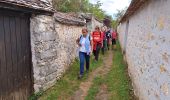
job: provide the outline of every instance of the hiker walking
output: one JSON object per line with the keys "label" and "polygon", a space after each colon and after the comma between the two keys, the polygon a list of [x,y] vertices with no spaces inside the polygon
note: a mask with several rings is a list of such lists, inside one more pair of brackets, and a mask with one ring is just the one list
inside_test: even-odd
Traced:
{"label": "hiker walking", "polygon": [[105,50],[107,48],[106,44],[107,45],[106,32],[106,27],[104,25],[102,28],[102,42],[103,40],[102,45],[102,53],[104,56]]}
{"label": "hiker walking", "polygon": [[90,71],[89,70],[90,64],[90,56],[92,48],[92,41],[93,43],[92,38],[90,35],[89,33],[88,35],[88,31],[87,28],[83,28],[82,31],[82,36],[81,34],[80,38],[76,39],[78,40],[76,41],[79,46],[79,52],[80,66],[80,73],[78,77],[80,80],[83,76],[84,72],[84,67],[86,61],[86,72]]}
{"label": "hiker walking", "polygon": [[117,34],[115,30],[114,29],[111,35],[112,35],[112,50],[115,49],[116,49],[116,44]]}
{"label": "hiker walking", "polygon": [[100,49],[102,46],[102,36],[99,26],[97,26],[96,25],[95,30],[92,34],[93,42],[93,53],[95,57],[95,61],[98,61]]}
{"label": "hiker walking", "polygon": [[109,51],[110,48],[110,44],[111,32],[110,33],[111,29],[110,31],[109,27],[106,33],[107,43],[107,47]]}

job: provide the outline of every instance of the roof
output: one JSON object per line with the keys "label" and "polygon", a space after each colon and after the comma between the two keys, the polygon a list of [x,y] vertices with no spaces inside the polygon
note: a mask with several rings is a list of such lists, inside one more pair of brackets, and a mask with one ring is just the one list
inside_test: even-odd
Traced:
{"label": "roof", "polygon": [[127,20],[127,18],[128,20],[130,16],[134,15],[135,11],[136,12],[148,2],[151,0],[132,0],[131,3],[123,17],[121,18],[120,22],[123,22]]}
{"label": "roof", "polygon": [[83,17],[87,20],[91,20],[92,18],[92,14],[90,13],[81,13],[80,15]]}
{"label": "roof", "polygon": [[86,24],[85,21],[86,20],[82,20],[84,19],[80,18],[78,14],[72,13],[67,13],[55,12],[54,16],[55,20],[61,23],[71,25],[77,25],[84,26]]}
{"label": "roof", "polygon": [[21,7],[28,8],[36,10],[44,11],[49,12],[53,12],[54,11],[52,5],[49,0],[0,0],[0,4],[5,3],[3,4],[8,4],[17,6]]}
{"label": "roof", "polygon": [[95,20],[101,23],[103,23],[102,20],[100,20],[97,18],[91,13],[81,13],[81,16],[87,20],[92,20],[93,16]]}

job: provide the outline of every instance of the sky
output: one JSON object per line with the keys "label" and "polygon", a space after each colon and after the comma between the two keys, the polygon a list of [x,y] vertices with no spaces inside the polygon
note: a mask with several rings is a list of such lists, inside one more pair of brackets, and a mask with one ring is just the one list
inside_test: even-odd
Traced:
{"label": "sky", "polygon": [[90,0],[90,3],[94,4],[98,1],[99,1],[104,4],[101,6],[101,10],[102,8],[105,12],[106,10],[106,13],[110,15],[114,18],[114,14],[117,13],[117,10],[120,10],[124,9],[124,8],[129,6],[131,0]]}

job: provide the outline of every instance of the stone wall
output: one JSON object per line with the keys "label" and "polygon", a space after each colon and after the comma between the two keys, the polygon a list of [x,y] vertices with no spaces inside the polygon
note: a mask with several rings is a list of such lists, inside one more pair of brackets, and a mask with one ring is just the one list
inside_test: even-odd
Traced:
{"label": "stone wall", "polygon": [[126,29],[126,26],[127,22],[125,22],[121,24],[117,27],[118,34],[119,32],[119,37],[120,45],[122,49],[122,51],[126,49],[124,48],[125,46],[125,37],[126,31],[125,33]]}
{"label": "stone wall", "polygon": [[[170,100],[170,15],[170,8],[169,3],[170,5],[170,0],[151,0],[151,2],[147,4],[134,14],[134,15],[129,18],[129,22],[128,33],[126,32],[126,29],[127,21],[120,24],[119,29],[118,27],[119,37],[120,43],[122,47],[127,47],[122,49],[126,49],[126,56],[128,64],[129,73],[132,79],[136,95],[138,96],[140,100]],[[127,33],[127,40],[127,44],[124,42],[126,37],[125,32],[126,34]]]}
{"label": "stone wall", "polygon": [[91,33],[94,31],[96,26],[102,27],[103,25],[103,23],[99,22],[101,21],[96,20],[94,16],[92,16],[91,21],[90,20],[87,24],[88,31]]}
{"label": "stone wall", "polygon": [[92,30],[94,31],[96,26],[99,26],[101,28],[103,25],[104,24],[99,21],[93,16],[92,19]]}
{"label": "stone wall", "polygon": [[38,15],[31,18],[31,35],[32,55],[33,66],[34,82],[34,86],[35,92],[37,92],[41,90],[45,90],[55,84],[56,80],[60,78],[68,67],[71,62],[75,59],[77,52],[77,46],[75,40],[80,36],[81,32],[81,30],[83,26],[79,26],[73,25],[62,24],[56,21],[53,17],[53,16],[42,15]]}

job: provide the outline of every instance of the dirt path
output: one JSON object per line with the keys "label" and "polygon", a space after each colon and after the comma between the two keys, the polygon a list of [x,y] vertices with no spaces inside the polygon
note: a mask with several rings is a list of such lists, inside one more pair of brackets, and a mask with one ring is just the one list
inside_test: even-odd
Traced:
{"label": "dirt path", "polygon": [[[93,72],[89,74],[89,79],[88,77],[87,81],[81,83],[79,88],[80,89],[76,91],[73,97],[72,96],[70,100],[85,100],[83,99],[87,96],[89,88],[90,88],[93,83],[93,79],[98,76],[103,76],[107,74],[110,70],[112,66],[112,62],[113,56],[112,51],[108,51],[109,54],[106,54],[108,55],[103,57],[104,61],[103,59],[103,64],[94,71]],[[96,100],[107,100],[108,98],[107,87],[106,85],[102,85],[99,92],[96,97]]]}
{"label": "dirt path", "polygon": [[107,85],[104,84],[100,86],[100,90],[98,94],[96,95],[95,100],[108,100],[109,98],[108,88]]}

